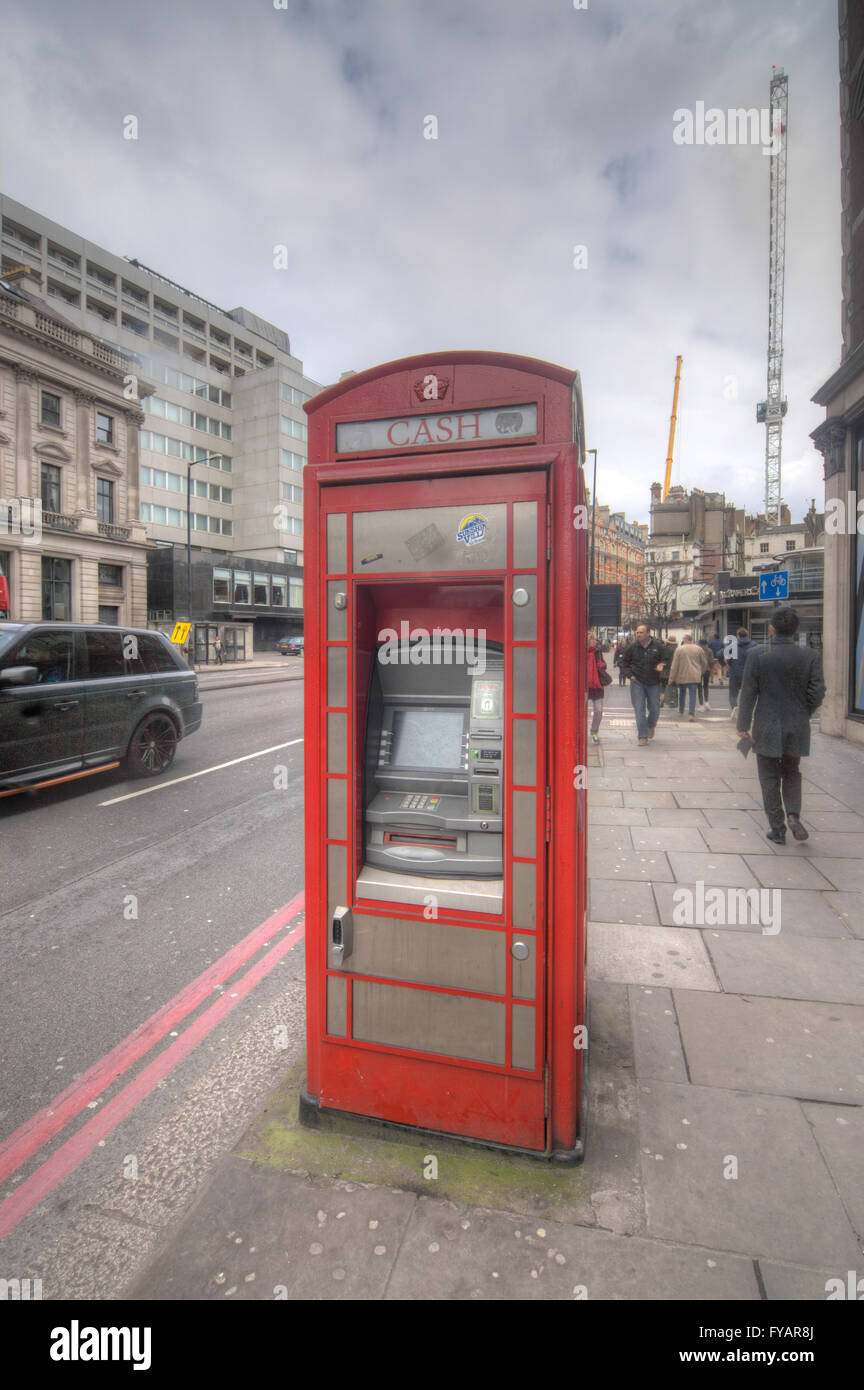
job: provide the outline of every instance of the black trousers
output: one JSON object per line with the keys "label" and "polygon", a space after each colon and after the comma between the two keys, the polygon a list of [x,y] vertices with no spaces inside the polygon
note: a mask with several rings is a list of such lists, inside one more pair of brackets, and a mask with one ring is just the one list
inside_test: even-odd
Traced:
{"label": "black trousers", "polygon": [[780,758],[757,755],[758,774],[761,787],[765,812],[772,828],[784,828],[787,815],[801,815],[801,790],[800,757],[785,754]]}

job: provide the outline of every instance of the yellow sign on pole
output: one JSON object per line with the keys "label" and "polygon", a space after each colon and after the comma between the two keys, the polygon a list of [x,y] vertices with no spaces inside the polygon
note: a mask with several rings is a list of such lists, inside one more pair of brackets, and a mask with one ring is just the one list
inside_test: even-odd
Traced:
{"label": "yellow sign on pole", "polygon": [[172,643],[179,645],[184,645],[188,637],[190,627],[190,623],[177,622],[174,627],[171,638]]}

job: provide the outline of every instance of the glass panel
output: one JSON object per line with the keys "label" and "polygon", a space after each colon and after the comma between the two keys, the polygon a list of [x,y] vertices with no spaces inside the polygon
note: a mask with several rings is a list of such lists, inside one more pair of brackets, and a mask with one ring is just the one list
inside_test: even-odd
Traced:
{"label": "glass panel", "polygon": [[537,728],[535,720],[513,720],[513,782],[517,785],[536,786],[536,738]]}
{"label": "glass panel", "polygon": [[345,514],[332,514],[327,517],[327,569],[329,573],[345,573],[347,566],[347,531]]}
{"label": "glass panel", "polygon": [[534,864],[514,863],[512,867],[512,920],[514,927],[524,929],[534,929],[536,925],[536,880],[537,870]]}
{"label": "glass panel", "polygon": [[347,649],[343,647],[329,647],[327,654],[327,705],[332,706],[346,706],[347,659]]}
{"label": "glass panel", "polygon": [[347,719],[345,714],[327,714],[327,771],[345,773],[347,769],[347,747],[346,743]]}
{"label": "glass panel", "polygon": [[513,563],[515,568],[534,568],[537,564],[537,502],[514,502],[513,509]]}
{"label": "glass panel", "polygon": [[357,980],[353,988],[353,1038],[397,1047],[499,1064],[505,1062],[505,1005],[492,1001],[415,989],[404,989],[394,986]]}
{"label": "glass panel", "polygon": [[524,589],[529,593],[529,602],[523,606],[512,603],[513,640],[532,640],[537,638],[537,576],[521,575],[514,578],[513,583],[513,590]]}
{"label": "glass panel", "polygon": [[386,572],[444,570],[472,571],[504,567],[506,563],[506,504],[486,504],[476,507],[434,507],[392,511],[355,513],[353,517],[354,569],[359,572]]}
{"label": "glass panel", "polygon": [[536,852],[536,794],[532,792],[513,792],[512,854],[521,858],[533,858]]}
{"label": "glass panel", "polygon": [[330,778],[327,782],[327,837],[334,839],[345,839],[347,835],[347,784],[344,780]]}
{"label": "glass panel", "polygon": [[531,1000],[535,999],[536,980],[535,957],[535,939],[526,935],[522,937],[513,936],[512,941],[528,949],[528,956],[524,959],[517,959],[514,955],[512,961],[512,992],[514,997]]}
{"label": "glass panel", "polygon": [[327,980],[327,1011],[326,1032],[332,1036],[345,1037],[347,1026],[347,980],[343,977],[336,975],[328,975]]}
{"label": "glass panel", "polygon": [[512,1067],[531,1071],[535,1070],[535,1008],[527,1006],[512,1005]]}
{"label": "glass panel", "polygon": [[514,713],[536,713],[537,652],[533,647],[525,648],[513,647],[512,652],[513,680],[513,701],[512,708]]}
{"label": "glass panel", "polygon": [[506,939],[503,932],[472,930],[438,922],[419,923],[401,919],[370,916],[354,913],[354,950],[344,966],[348,972],[502,995],[506,985]]}
{"label": "glass panel", "polygon": [[344,640],[347,636],[347,606],[340,609],[335,606],[335,594],[347,592],[344,581],[330,581],[327,587],[327,636],[332,640]]}
{"label": "glass panel", "polygon": [[345,905],[347,901],[347,853],[345,845],[328,845],[327,851],[328,919],[331,920],[336,908]]}

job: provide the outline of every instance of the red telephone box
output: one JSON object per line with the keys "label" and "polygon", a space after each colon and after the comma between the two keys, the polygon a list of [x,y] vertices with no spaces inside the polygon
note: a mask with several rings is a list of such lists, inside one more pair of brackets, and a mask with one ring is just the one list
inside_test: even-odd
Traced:
{"label": "red telephone box", "polygon": [[305,648],[307,1079],[301,1109],[343,1112],[555,1157],[581,1157],[585,1021],[586,510],[583,480],[584,436],[579,375],[552,364],[506,354],[455,352],[393,361],[347,378],[309,401],[309,461],[305,471]]}

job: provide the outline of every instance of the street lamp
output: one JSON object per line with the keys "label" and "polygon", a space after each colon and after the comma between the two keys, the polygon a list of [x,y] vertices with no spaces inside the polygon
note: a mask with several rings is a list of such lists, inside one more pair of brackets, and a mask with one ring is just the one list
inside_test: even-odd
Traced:
{"label": "street lamp", "polygon": [[194,639],[192,635],[192,605],[191,594],[192,590],[191,569],[191,469],[198,464],[209,463],[212,459],[222,457],[218,454],[209,454],[204,457],[187,461],[187,532],[186,555],[187,603],[187,616],[190,626],[191,649],[194,663]]}
{"label": "street lamp", "polygon": [[591,515],[591,535],[590,558],[590,582],[593,586],[595,571],[595,519],[596,495],[597,449],[587,449],[586,453],[593,454],[594,458],[592,490]]}

